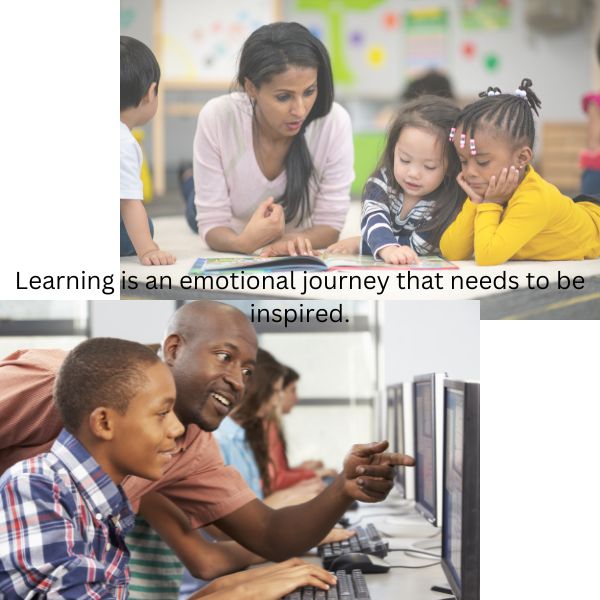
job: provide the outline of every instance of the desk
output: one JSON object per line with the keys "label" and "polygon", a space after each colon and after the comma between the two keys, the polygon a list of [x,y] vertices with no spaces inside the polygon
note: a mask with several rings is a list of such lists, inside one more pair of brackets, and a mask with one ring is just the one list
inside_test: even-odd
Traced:
{"label": "desk", "polygon": [[[257,298],[267,299],[271,298],[280,299],[284,298],[345,300],[382,298],[387,299],[481,299],[501,292],[490,289],[450,289],[452,275],[460,275],[464,281],[469,276],[481,277],[485,275],[491,278],[516,276],[521,290],[527,289],[527,275],[544,276],[555,286],[559,272],[572,278],[577,275],[585,277],[586,282],[590,277],[600,275],[600,259],[580,261],[514,261],[501,265],[490,267],[475,266],[474,261],[454,261],[459,270],[427,271],[409,271],[421,280],[425,277],[440,274],[444,289],[398,289],[395,277],[397,273],[407,273],[407,271],[384,271],[392,276],[383,296],[376,296],[375,292],[364,289],[358,290],[339,289],[310,291],[305,295],[267,287],[249,292],[242,292],[231,289],[217,290],[184,290],[176,284],[189,272],[197,257],[224,256],[232,254],[211,251],[198,235],[192,232],[182,216],[155,218],[156,241],[161,248],[173,252],[177,258],[177,264],[169,266],[142,266],[136,257],[121,258],[121,270],[128,276],[134,276],[140,284],[136,290],[121,290],[122,297],[162,299],[195,299],[203,297],[226,299]],[[340,239],[358,235],[360,203],[353,200]],[[173,289],[147,290],[143,284],[151,276],[155,277],[168,276],[173,283]],[[330,272],[320,276],[332,281],[343,272]],[[359,273],[372,276],[382,272],[372,270]]]}
{"label": "desk", "polygon": [[[416,543],[422,542],[427,546],[441,546],[441,529],[436,529],[428,523],[410,507],[406,508],[398,501],[392,493],[386,502],[370,505],[361,503],[358,511],[350,511],[345,514],[352,522],[363,526],[372,522],[382,534],[393,533],[393,537],[383,537],[389,544],[390,548],[400,548],[411,547]],[[431,585],[448,586],[447,581],[440,564],[431,567],[411,569],[407,568],[393,568],[387,573],[365,575],[366,580],[372,600],[438,600],[449,598],[450,594],[431,591]],[[384,558],[390,565],[413,565],[418,566],[437,561],[437,559],[423,555],[423,558],[415,558],[400,552],[391,552]],[[319,565],[321,560],[312,554],[304,559]],[[430,551],[441,552],[441,548]],[[393,515],[397,512],[398,516]]]}

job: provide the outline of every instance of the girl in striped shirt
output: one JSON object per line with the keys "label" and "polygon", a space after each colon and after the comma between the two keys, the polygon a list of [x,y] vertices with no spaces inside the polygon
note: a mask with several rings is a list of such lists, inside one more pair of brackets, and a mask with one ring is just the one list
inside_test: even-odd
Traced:
{"label": "girl in striped shirt", "polygon": [[455,150],[446,140],[460,110],[449,99],[428,95],[424,95],[402,106],[389,130],[386,147],[377,167],[364,187],[360,238],[352,238],[330,246],[330,252],[356,253],[360,242],[360,252],[392,264],[410,264],[418,261],[418,255],[431,255],[439,252],[439,241],[444,230],[454,219],[465,197],[465,193],[456,182],[460,167]]}

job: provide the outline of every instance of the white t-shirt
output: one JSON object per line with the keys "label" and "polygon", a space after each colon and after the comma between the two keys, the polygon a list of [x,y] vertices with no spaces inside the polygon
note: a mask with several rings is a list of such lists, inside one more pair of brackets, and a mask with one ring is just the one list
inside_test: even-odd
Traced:
{"label": "white t-shirt", "polygon": [[[204,237],[209,230],[221,226],[228,227],[240,234],[259,204],[270,196],[278,197],[284,192],[287,179],[285,170],[272,181],[264,176],[256,160],[252,140],[252,108],[246,93],[236,92],[212,99],[204,106],[199,115],[193,148],[195,196],[199,234]],[[333,103],[330,113],[308,124],[304,136],[315,169],[309,185],[310,217],[298,225],[296,219],[285,227],[287,232],[316,225],[327,225],[341,231],[349,208],[351,182],[354,178],[352,132],[349,114],[340,105]]]}
{"label": "white t-shirt", "polygon": [[132,134],[128,126],[120,121],[120,198],[124,199],[143,200],[143,184],[140,176],[143,157],[141,148],[139,144]]}

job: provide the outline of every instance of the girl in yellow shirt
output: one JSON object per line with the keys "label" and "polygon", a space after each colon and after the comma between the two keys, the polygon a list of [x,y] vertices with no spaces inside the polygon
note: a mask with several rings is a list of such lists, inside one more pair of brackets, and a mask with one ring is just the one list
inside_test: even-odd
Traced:
{"label": "girl in yellow shirt", "polygon": [[524,79],[514,94],[504,94],[497,88],[490,88],[480,94],[481,99],[463,108],[450,134],[450,141],[454,144],[462,166],[457,180],[468,196],[455,220],[445,231],[440,241],[441,253],[449,260],[463,260],[473,258],[480,265],[497,265],[509,260],[575,260],[600,257],[600,203],[589,197],[581,201],[575,201],[561,193],[557,188],[538,175],[530,165],[535,132],[533,113],[537,114],[542,103],[531,88],[532,80]]}

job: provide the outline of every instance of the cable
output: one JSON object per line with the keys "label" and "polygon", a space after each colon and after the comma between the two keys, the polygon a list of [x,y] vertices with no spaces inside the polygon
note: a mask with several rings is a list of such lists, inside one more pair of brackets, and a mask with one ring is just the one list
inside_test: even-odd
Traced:
{"label": "cable", "polygon": [[424,565],[413,566],[407,565],[390,565],[390,568],[403,568],[416,569],[427,568],[432,566],[439,565],[441,561],[437,561]]}
{"label": "cable", "polygon": [[382,513],[372,513],[366,514],[359,516],[359,518],[349,524],[348,527],[350,528],[355,525],[359,523],[365,519],[369,519],[373,517],[388,516],[398,516],[398,512],[388,513],[390,512],[386,512]]}
{"label": "cable", "polygon": [[[400,551],[404,552],[409,553],[409,552],[418,554],[422,554],[433,557],[438,558],[440,557],[440,555],[412,548],[391,548],[387,550],[390,552]],[[419,558],[421,557],[417,557],[415,558]]]}

